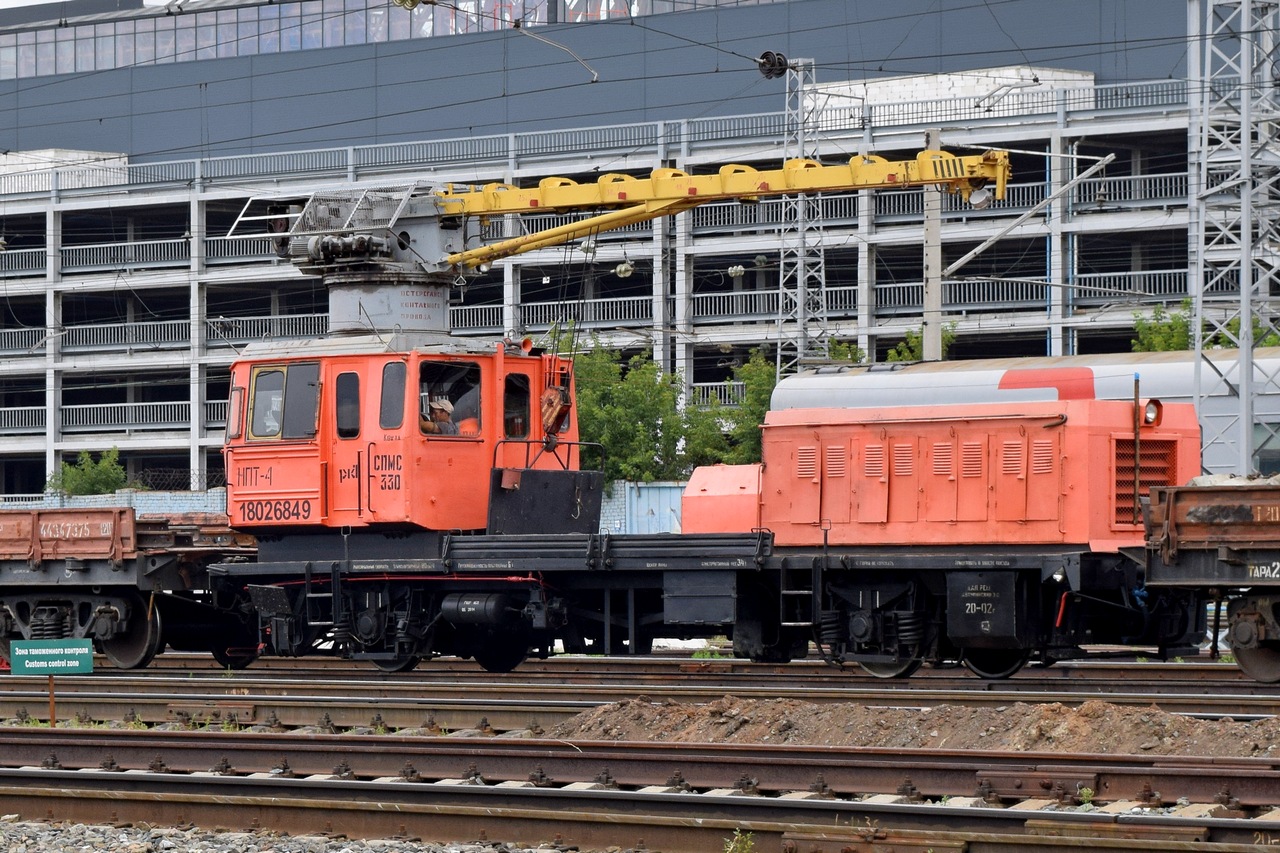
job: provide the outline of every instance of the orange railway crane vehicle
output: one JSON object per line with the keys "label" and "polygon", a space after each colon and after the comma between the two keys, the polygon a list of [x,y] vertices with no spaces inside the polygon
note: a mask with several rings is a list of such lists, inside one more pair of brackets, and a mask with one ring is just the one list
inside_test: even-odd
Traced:
{"label": "orange railway crane vehicle", "polygon": [[[469,657],[491,672],[511,671],[530,655],[647,652],[657,638],[731,637],[736,655],[760,661],[785,662],[816,646],[827,660],[885,677],[906,677],[926,662],[961,662],[981,678],[1006,678],[1025,664],[1083,657],[1096,645],[1143,646],[1167,657],[1192,651],[1204,635],[1206,590],[1171,586],[1152,591],[1144,582],[1142,502],[1154,488],[1179,485],[1199,469],[1199,430],[1191,406],[1138,399],[1107,400],[1098,385],[1040,370],[990,394],[977,386],[953,399],[919,397],[906,370],[884,381],[891,407],[849,402],[870,399],[856,371],[838,371],[813,390],[802,375],[780,385],[763,428],[761,465],[699,468],[686,491],[681,535],[600,534],[601,452],[579,441],[571,362],[523,343],[463,341],[448,334],[448,291],[498,259],[724,200],[934,184],[967,198],[980,189],[1002,197],[1010,166],[1002,151],[961,157],[928,150],[904,162],[861,156],[835,167],[798,159],[771,171],[730,164],[707,176],[662,169],[646,177],[611,174],[587,184],[549,177],[526,189],[497,183],[473,188],[424,184],[333,188],[304,198],[251,199],[232,231],[233,236],[272,237],[279,255],[322,281],[330,297],[330,335],[308,342],[262,342],[247,348],[232,366],[225,454],[230,530],[256,539],[256,556],[230,547],[216,563],[202,550],[193,571],[166,573],[149,556],[126,578],[113,558],[47,574],[23,542],[0,560],[0,638],[93,636],[121,667],[140,666],[165,647],[208,648],[227,666],[247,666],[259,655],[340,654],[396,673],[439,654]],[[526,215],[550,212],[581,220],[525,234]],[[41,556],[63,548],[41,542]]]}
{"label": "orange railway crane vehicle", "polygon": [[[1002,199],[1010,174],[1008,154],[997,150],[963,157],[931,149],[903,162],[862,155],[838,166],[794,159],[771,171],[731,164],[703,176],[662,168],[645,177],[610,173],[589,184],[552,176],[527,189],[496,182],[472,188],[415,182],[401,186],[346,187],[318,192],[305,199],[251,199],[230,232],[232,236],[274,235],[277,253],[322,280],[330,296],[330,335],[305,345],[285,342],[253,345],[233,364],[225,456],[231,524],[259,536],[259,562],[218,567],[241,609],[260,618],[263,642],[275,653],[299,654],[324,646],[396,671],[434,654],[470,655],[490,670],[510,669],[533,650],[544,655],[556,639],[568,647],[640,650],[652,639],[665,598],[670,621],[696,622],[698,635],[734,619],[731,592],[713,596],[715,613],[680,606],[697,572],[608,581],[573,575],[574,596],[552,589],[546,571],[565,567],[561,548],[577,557],[594,549],[603,476],[578,438],[571,363],[559,356],[509,342],[483,344],[449,336],[448,290],[507,257],[728,199],[752,201],[771,196],[935,185],[967,199],[979,190]],[[518,234],[519,214],[587,214],[581,219],[553,229]],[[495,551],[468,563],[461,554],[481,540],[498,540]],[[732,536],[719,545],[735,554],[763,546]],[[696,537],[659,546],[697,549]],[[508,236],[486,239],[501,224]],[[520,558],[502,549],[517,541]],[[531,542],[549,536],[542,553]]]}
{"label": "orange railway crane vehicle", "polygon": [[[330,334],[322,340],[253,344],[233,363],[225,451],[229,527],[198,526],[187,545],[172,520],[135,542],[128,516],[93,526],[0,512],[0,527],[12,533],[0,557],[0,656],[11,639],[90,637],[120,667],[142,666],[164,648],[208,649],[226,666],[247,666],[259,655],[336,654],[400,672],[439,654],[469,657],[491,672],[509,671],[531,654],[647,652],[656,638],[730,637],[737,656],[782,663],[816,647],[827,660],[884,677],[907,677],[925,662],[960,662],[981,678],[1006,678],[1031,660],[1045,665],[1124,645],[1167,657],[1195,652],[1220,578],[1254,590],[1230,609],[1228,631],[1249,675],[1280,681],[1273,552],[1262,546],[1245,570],[1232,564],[1247,546],[1195,527],[1200,510],[1164,512],[1178,538],[1161,539],[1142,525],[1165,511],[1160,489],[1177,489],[1199,470],[1200,430],[1190,404],[1113,396],[1111,378],[1092,368],[989,369],[978,379],[931,379],[932,369],[822,368],[780,382],[763,428],[761,465],[699,468],[686,489],[681,535],[600,534],[601,452],[579,441],[571,362],[523,343],[467,341],[449,336],[447,292],[496,260],[721,200],[933,184],[968,198],[980,189],[1002,197],[1010,167],[1002,151],[962,157],[928,150],[898,163],[864,155],[836,167],[798,159],[772,171],[731,164],[705,176],[664,169],[645,177],[610,174],[588,184],[550,177],[527,189],[492,183],[476,189],[422,183],[330,189],[307,197],[250,200],[232,236],[273,237],[278,254],[322,281],[330,296]],[[521,234],[522,214],[552,211],[584,218],[552,229]],[[1240,536],[1273,522],[1271,497],[1257,497],[1265,511]],[[1208,500],[1210,511],[1242,503],[1228,494]]]}
{"label": "orange railway crane vehicle", "polygon": [[[414,530],[488,532],[595,532],[600,485],[598,472],[582,472],[569,361],[511,343],[481,344],[448,336],[448,290],[496,260],[726,199],[752,200],[777,195],[936,184],[964,197],[984,188],[1002,198],[1010,174],[1007,154],[995,150],[967,157],[929,150],[906,162],[862,155],[836,167],[795,159],[772,171],[730,164],[707,176],[661,168],[645,178],[610,173],[589,184],[547,177],[530,189],[490,183],[476,190],[419,183],[398,187],[355,187],[316,193],[292,211],[274,200],[251,200],[232,234],[277,233],[277,249],[305,272],[322,277],[330,296],[330,337],[304,346],[289,342],[253,346],[233,367],[226,458],[229,515],[237,527],[255,530],[409,525]],[[481,239],[490,220],[513,213],[605,211],[559,227],[484,243]],[[432,403],[449,407],[449,432],[437,432],[431,422]]]}

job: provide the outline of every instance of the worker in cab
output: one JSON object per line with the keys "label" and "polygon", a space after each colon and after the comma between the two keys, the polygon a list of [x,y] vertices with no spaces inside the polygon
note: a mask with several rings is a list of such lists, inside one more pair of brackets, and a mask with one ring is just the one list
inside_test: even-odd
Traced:
{"label": "worker in cab", "polygon": [[453,405],[449,400],[444,399],[430,401],[427,414],[420,418],[421,430],[425,433],[443,435],[458,435],[458,426],[452,421]]}

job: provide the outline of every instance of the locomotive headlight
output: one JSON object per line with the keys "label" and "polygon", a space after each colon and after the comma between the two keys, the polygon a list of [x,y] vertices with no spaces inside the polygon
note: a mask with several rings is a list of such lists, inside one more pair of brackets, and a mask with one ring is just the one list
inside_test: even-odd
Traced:
{"label": "locomotive headlight", "polygon": [[1163,407],[1159,400],[1150,400],[1146,402],[1143,411],[1143,424],[1146,426],[1158,426],[1161,420]]}

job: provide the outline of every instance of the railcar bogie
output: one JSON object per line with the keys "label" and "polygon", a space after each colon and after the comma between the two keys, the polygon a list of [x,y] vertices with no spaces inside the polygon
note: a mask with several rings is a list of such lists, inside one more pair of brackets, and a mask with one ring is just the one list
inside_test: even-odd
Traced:
{"label": "railcar bogie", "polygon": [[209,590],[206,568],[215,561],[240,558],[254,553],[252,538],[228,528],[225,517],[203,514],[139,515],[127,507],[75,510],[7,510],[0,513],[0,643],[0,656],[7,657],[11,640],[90,639],[115,667],[127,669],[144,667],[167,646],[178,649],[220,652],[227,637],[249,640],[242,619],[227,611]]}
{"label": "railcar bogie", "polygon": [[[1153,490],[1147,514],[1146,577],[1149,587],[1166,593],[1177,592],[1186,597],[1199,596],[1215,608],[1215,623],[1226,620],[1222,633],[1239,667],[1249,678],[1266,683],[1280,682],[1280,485],[1275,478],[1207,477],[1182,487]],[[1210,653],[1218,654],[1217,630]]]}

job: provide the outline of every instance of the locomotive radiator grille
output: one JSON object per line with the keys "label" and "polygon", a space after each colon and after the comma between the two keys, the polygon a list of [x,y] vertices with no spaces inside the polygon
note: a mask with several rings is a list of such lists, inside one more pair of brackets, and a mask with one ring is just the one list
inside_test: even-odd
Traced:
{"label": "locomotive radiator grille", "polygon": [[[1115,480],[1114,501],[1114,523],[1118,526],[1140,526],[1143,522],[1138,512],[1134,493],[1135,483],[1135,470],[1134,447],[1132,441],[1119,440],[1113,443]],[[1138,498],[1149,496],[1151,487],[1178,485],[1173,482],[1177,455],[1176,441],[1164,439],[1146,439],[1141,442],[1140,448],[1141,457],[1137,477]]]}

